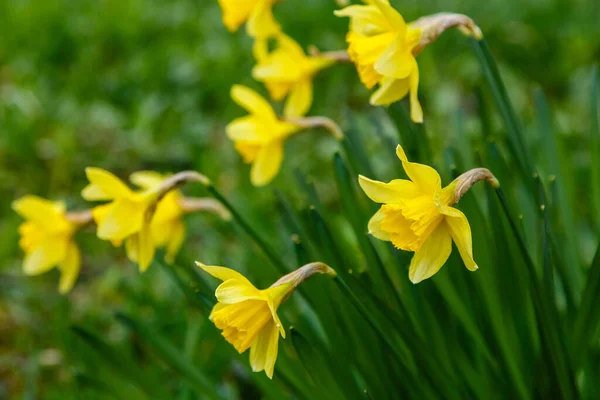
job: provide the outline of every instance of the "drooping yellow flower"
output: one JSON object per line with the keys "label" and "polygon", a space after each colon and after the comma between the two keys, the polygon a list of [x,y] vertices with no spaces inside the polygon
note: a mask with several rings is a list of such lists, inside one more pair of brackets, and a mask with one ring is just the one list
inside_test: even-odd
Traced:
{"label": "drooping yellow flower", "polygon": [[231,269],[217,266],[207,266],[198,262],[198,266],[211,275],[224,282],[217,287],[215,294],[218,302],[214,307],[209,317],[216,327],[222,331],[222,336],[241,354],[250,348],[250,362],[253,372],[259,372],[264,370],[267,376],[272,379],[275,364],[277,357],[279,336],[285,337],[285,331],[277,314],[278,308],[293,292],[296,287],[306,279],[315,274],[326,274],[332,277],[336,276],[335,271],[326,265],[319,262],[308,264],[281,278],[267,289],[259,290],[241,274]]}
{"label": "drooping yellow flower", "polygon": [[[171,190],[157,203],[155,212],[151,221],[151,229],[153,241],[156,248],[166,248],[166,252],[165,257],[167,262],[172,263],[180,249],[185,239],[186,229],[183,219],[185,212],[182,205],[183,194],[178,190]],[[152,190],[158,187],[168,176],[152,171],[139,171],[130,175],[130,181],[137,186],[144,190]]]}
{"label": "drooping yellow flower", "polygon": [[67,217],[65,205],[61,202],[53,202],[34,196],[25,196],[13,202],[12,208],[27,221],[20,225],[19,230],[21,237],[19,244],[26,254],[23,264],[23,270],[28,275],[36,275],[44,273],[55,267],[59,268],[61,275],[59,285],[59,293],[66,293],[70,291],[78,277],[80,268],[80,252],[72,237],[79,226]]}
{"label": "drooping yellow flower", "polygon": [[128,259],[138,263],[139,267],[142,272],[146,270],[154,257],[155,247],[151,230],[151,223],[159,193],[155,190],[149,190],[134,192],[118,178],[109,172],[98,168],[86,168],[86,174],[90,183],[82,192],[82,197],[89,201],[97,201],[110,200],[110,203],[96,207],[91,211],[98,227],[97,234],[100,239],[111,241],[114,245],[120,245],[124,240]]}
{"label": "drooping yellow flower", "polygon": [[278,173],[282,163],[284,150],[284,142],[288,137],[301,129],[298,125],[279,120],[270,104],[256,92],[242,85],[234,85],[231,90],[231,97],[239,105],[248,111],[250,115],[236,119],[226,126],[226,133],[229,138],[234,141],[234,146],[246,163],[252,164],[250,178],[253,185],[258,186],[263,186],[269,183]]}
{"label": "drooping yellow flower", "polygon": [[319,71],[332,65],[336,60],[322,56],[307,56],[298,43],[288,36],[282,33],[277,36],[277,47],[274,51],[260,59],[252,72],[253,77],[257,80],[264,83],[268,90],[272,99],[278,101],[289,95],[283,112],[286,117],[297,117],[305,115],[310,108],[313,98],[313,78]]}
{"label": "drooping yellow flower", "polygon": [[482,169],[473,170],[473,172],[487,171],[490,176],[476,176],[472,173],[464,174],[442,189],[440,175],[430,166],[409,162],[401,146],[397,146],[397,154],[410,180],[397,179],[387,183],[372,180],[363,176],[359,176],[359,184],[368,197],[382,206],[370,220],[368,225],[369,233],[380,240],[389,241],[398,249],[415,252],[409,268],[409,278],[413,283],[417,283],[434,275],[443,265],[451,253],[453,240],[467,269],[475,271],[478,267],[473,258],[472,240],[470,225],[465,215],[453,206],[476,180],[486,179],[497,183],[489,171]]}
{"label": "drooping yellow flower", "polygon": [[400,13],[391,6],[388,0],[364,0],[368,5],[352,5],[334,12],[337,16],[350,18],[350,30],[346,38],[349,45],[348,50],[351,60],[355,63],[361,81],[370,89],[379,83],[379,88],[371,95],[370,102],[374,105],[388,105],[401,99],[410,93],[411,118],[415,122],[423,122],[423,113],[418,99],[419,71],[415,56],[423,50],[426,45],[436,40],[439,35],[448,28],[456,26],[465,34],[481,38],[481,32],[471,19],[463,15],[446,13],[425,17],[407,24]]}
{"label": "drooping yellow flower", "polygon": [[272,8],[278,0],[218,0],[222,11],[222,16],[223,22],[230,32],[235,32],[243,24],[247,22],[246,28],[248,35],[254,38],[262,39],[276,35],[280,30],[280,26],[275,19],[272,12]]}

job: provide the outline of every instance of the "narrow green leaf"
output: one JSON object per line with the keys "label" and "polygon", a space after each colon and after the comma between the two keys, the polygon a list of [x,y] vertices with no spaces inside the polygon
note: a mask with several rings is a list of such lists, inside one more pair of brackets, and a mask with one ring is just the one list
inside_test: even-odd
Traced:
{"label": "narrow green leaf", "polygon": [[588,273],[587,282],[582,298],[581,304],[577,314],[573,331],[572,347],[573,349],[573,359],[576,366],[580,365],[585,354],[589,349],[597,336],[598,328],[600,324],[600,307],[599,303],[600,283],[600,245],[599,245]]}
{"label": "narrow green leaf", "polygon": [[590,137],[591,155],[592,159],[590,164],[591,174],[592,204],[595,217],[596,228],[600,233],[600,109],[598,99],[600,95],[599,84],[599,76],[598,67],[593,67],[590,102],[590,116],[591,120],[590,131]]}
{"label": "narrow green leaf", "polygon": [[191,362],[181,351],[161,335],[138,321],[121,313],[117,313],[115,317],[120,322],[129,328],[137,334],[148,344],[148,348],[153,351],[168,365],[180,374],[192,384],[196,385],[207,398],[212,399],[219,399],[220,397],[215,390],[214,386],[208,378],[196,367]]}

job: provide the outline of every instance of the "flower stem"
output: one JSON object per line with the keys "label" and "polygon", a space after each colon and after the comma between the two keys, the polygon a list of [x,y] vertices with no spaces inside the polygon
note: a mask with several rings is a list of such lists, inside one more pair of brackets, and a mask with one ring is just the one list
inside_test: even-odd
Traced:
{"label": "flower stem", "polygon": [[233,206],[216,188],[213,184],[209,184],[207,188],[212,195],[224,206],[230,211],[232,216],[254,241],[279,271],[283,276],[290,272],[287,266],[283,262],[280,257],[256,231],[252,227]]}

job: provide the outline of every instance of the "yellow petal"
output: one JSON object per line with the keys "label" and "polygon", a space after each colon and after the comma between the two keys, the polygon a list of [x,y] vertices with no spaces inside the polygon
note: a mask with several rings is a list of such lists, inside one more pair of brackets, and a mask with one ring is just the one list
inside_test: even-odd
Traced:
{"label": "yellow petal", "polygon": [[257,187],[265,186],[276,176],[280,169],[283,158],[283,142],[275,141],[264,145],[259,151],[256,158],[251,167],[250,178],[252,184]]}
{"label": "yellow petal", "polygon": [[65,208],[63,203],[59,202],[54,202],[32,195],[27,195],[13,202],[12,207],[21,217],[36,224],[38,227],[47,232],[56,232],[68,230],[70,225],[64,216]]}
{"label": "yellow petal", "polygon": [[421,194],[418,187],[415,183],[408,180],[396,179],[386,183],[370,179],[359,174],[359,184],[361,188],[370,199],[378,203],[395,204],[407,198],[413,198]]}
{"label": "yellow petal", "polygon": [[258,300],[263,298],[259,290],[256,288],[246,280],[228,279],[218,286],[215,293],[216,298],[220,303],[227,304],[233,304],[242,302],[248,300]]}
{"label": "yellow petal", "polygon": [[305,79],[298,82],[294,85],[290,94],[285,104],[283,113],[287,117],[300,117],[305,115],[311,107],[313,99],[313,85],[311,79]]}
{"label": "yellow petal", "polygon": [[132,192],[121,180],[111,173],[100,168],[88,167],[85,171],[90,184],[82,190],[82,197],[88,201],[103,200],[107,200],[131,196]]}
{"label": "yellow petal", "polygon": [[137,260],[140,272],[145,272],[152,262],[154,257],[155,249],[152,237],[150,226],[146,222],[140,231],[133,237],[137,237],[138,245],[138,258]]}
{"label": "yellow petal", "polygon": [[420,103],[418,99],[418,94],[419,74],[418,67],[415,67],[409,78],[410,84],[410,110],[411,120],[416,123],[423,123],[423,112]]}
{"label": "yellow petal", "polygon": [[386,241],[390,241],[390,233],[381,229],[381,224],[385,218],[385,215],[380,208],[371,218],[368,223],[368,230],[371,235],[376,238],[380,240]]}
{"label": "yellow petal", "polygon": [[171,232],[171,236],[168,242],[165,257],[166,261],[171,264],[173,263],[177,254],[181,248],[185,239],[186,231],[185,225],[182,221],[178,221],[173,227]]}
{"label": "yellow petal", "polygon": [[419,250],[413,256],[409,269],[409,279],[415,284],[429,278],[439,271],[450,255],[452,247],[452,239],[444,221],[438,225],[438,226],[431,234],[423,244]]}
{"label": "yellow petal", "polygon": [[251,367],[254,372],[259,372],[264,370],[266,375],[271,379],[273,375],[275,362],[276,362],[278,351],[278,347],[279,333],[277,328],[273,322],[269,322],[255,338],[250,351],[250,361]]}
{"label": "yellow petal", "polygon": [[369,101],[373,105],[388,105],[400,100],[408,94],[410,89],[410,82],[408,78],[404,79],[397,79],[386,77],[381,79],[379,88],[372,94]]}
{"label": "yellow petal", "polygon": [[208,266],[196,261],[196,265],[214,277],[222,281],[226,281],[232,279],[239,281],[246,281],[247,284],[253,285],[243,275],[236,271],[232,269],[220,266]]}
{"label": "yellow petal", "polygon": [[446,216],[445,219],[447,225],[451,236],[462,258],[466,268],[472,271],[479,269],[473,258],[472,237],[471,229],[468,221],[465,215],[460,210],[454,209],[458,216]]}
{"label": "yellow petal", "polygon": [[413,162],[409,162],[403,149],[399,144],[396,149],[396,153],[398,157],[402,162],[404,170],[410,179],[419,186],[424,193],[434,195],[437,191],[441,190],[441,179],[436,170],[429,166]]}
{"label": "yellow petal", "polygon": [[250,15],[246,27],[247,34],[254,38],[265,38],[277,35],[280,32],[281,28],[275,19],[272,12],[272,0],[259,0]]}
{"label": "yellow petal", "polygon": [[132,183],[140,188],[145,189],[152,189],[160,185],[163,180],[164,180],[165,176],[157,172],[153,171],[138,171],[131,174],[129,178]]}
{"label": "yellow petal", "polygon": [[235,141],[238,140],[242,140],[256,142],[260,142],[264,140],[265,136],[261,130],[262,127],[259,120],[251,115],[235,119],[226,126],[226,134],[228,138]]}
{"label": "yellow petal", "polygon": [[388,20],[378,8],[374,6],[352,5],[339,10],[335,10],[334,15],[341,17],[348,17],[351,19],[350,26],[350,31],[365,36],[372,36],[384,32],[392,32],[395,28],[390,25]]}
{"label": "yellow petal", "polygon": [[222,10],[222,17],[224,25],[228,28],[229,31],[236,31],[249,17],[256,4],[256,1],[248,0],[218,0],[220,6]]}
{"label": "yellow petal", "polygon": [[406,35],[406,31],[407,27],[402,15],[391,6],[388,1],[382,0],[372,0],[371,3],[379,9],[389,23],[394,29],[400,37],[404,37]]}
{"label": "yellow petal", "polygon": [[234,101],[250,113],[266,119],[276,120],[276,116],[270,104],[266,100],[253,90],[245,86],[239,85],[234,85],[231,90],[231,96]]}
{"label": "yellow petal", "polygon": [[378,73],[387,77],[398,79],[402,79],[407,78],[414,68],[416,63],[414,56],[412,54],[412,49],[406,47],[403,38],[398,37],[383,51],[375,63],[374,68]]}
{"label": "yellow petal", "polygon": [[267,296],[267,300],[272,316],[274,322],[276,327],[279,331],[282,337],[285,338],[285,330],[278,316],[277,311],[278,307],[280,306],[284,299],[290,295],[290,292],[294,290],[294,284],[291,282],[289,282],[284,284],[269,288],[263,291]]}
{"label": "yellow petal", "polygon": [[145,211],[145,207],[138,202],[134,202],[125,198],[114,201],[110,208],[104,209],[108,211],[101,221],[98,226],[97,234],[100,239],[107,240],[122,240],[135,233],[139,232],[142,226]]}
{"label": "yellow petal", "polygon": [[59,284],[59,292],[63,294],[69,292],[75,284],[79,274],[81,262],[79,249],[72,241],[68,247],[66,255],[59,268],[61,274]]}
{"label": "yellow petal", "polygon": [[69,241],[68,237],[57,237],[51,236],[46,238],[39,246],[25,256],[23,267],[24,273],[27,275],[38,275],[46,272],[61,263],[65,258]]}
{"label": "yellow petal", "polygon": [[253,45],[252,50],[253,56],[257,62],[261,62],[261,60],[265,59],[268,55],[269,50],[268,49],[268,38],[256,38]]}

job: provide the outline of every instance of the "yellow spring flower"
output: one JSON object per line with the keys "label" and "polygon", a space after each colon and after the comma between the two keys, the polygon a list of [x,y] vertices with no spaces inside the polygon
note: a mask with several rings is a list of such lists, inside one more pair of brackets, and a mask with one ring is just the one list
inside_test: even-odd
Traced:
{"label": "yellow spring flower", "polygon": [[313,98],[313,78],[319,71],[332,65],[336,61],[323,55],[317,56],[307,56],[298,43],[288,36],[282,33],[277,36],[277,47],[274,51],[260,59],[252,72],[252,76],[257,80],[264,83],[268,90],[272,99],[278,101],[289,95],[285,105],[283,114],[287,117],[297,117],[305,115],[311,106]]}
{"label": "yellow spring flower", "polygon": [[368,225],[369,233],[380,240],[389,241],[398,249],[415,252],[409,268],[409,278],[413,283],[417,283],[434,275],[443,265],[451,253],[453,240],[467,269],[475,271],[478,267],[473,258],[471,230],[466,216],[459,210],[453,207],[472,184],[479,180],[486,179],[494,185],[498,183],[488,170],[476,169],[462,175],[447,186],[442,188],[440,175],[431,167],[417,163],[409,162],[401,146],[397,146],[397,154],[410,180],[397,179],[387,183],[372,180],[363,176],[359,176],[359,184],[368,197],[375,202],[383,204],[370,220]]}
{"label": "yellow spring flower", "polygon": [[272,11],[273,6],[279,0],[218,0],[222,11],[223,22],[229,31],[234,32],[243,24],[247,22],[246,29],[249,36],[256,38],[266,38],[276,35],[280,30],[280,26],[274,18]]}
{"label": "yellow spring flower", "polygon": [[284,142],[288,137],[301,129],[298,125],[279,120],[271,106],[267,101],[254,91],[244,86],[234,85],[231,90],[231,97],[235,102],[248,111],[251,115],[236,119],[226,126],[226,134],[234,143],[235,148],[241,155],[244,162],[252,164],[250,178],[253,185],[258,186],[263,186],[267,184],[277,175],[282,163],[284,150]]}
{"label": "yellow spring flower", "polygon": [[229,268],[214,266],[207,266],[198,262],[198,266],[211,275],[224,282],[217,287],[215,294],[218,302],[214,307],[209,318],[222,333],[223,337],[241,354],[250,348],[250,362],[253,372],[259,372],[264,370],[267,376],[272,379],[275,364],[277,357],[279,336],[285,337],[285,331],[277,314],[278,308],[293,292],[296,287],[306,279],[315,274],[326,274],[332,277],[336,276],[335,271],[326,265],[319,262],[308,264],[281,278],[267,289],[259,290],[241,274]]}
{"label": "yellow spring flower", "polygon": [[449,28],[456,26],[465,34],[481,38],[481,32],[471,19],[463,15],[457,14],[443,13],[425,17],[408,24],[404,20],[401,14],[390,5],[388,0],[364,0],[368,5],[352,5],[334,12],[337,16],[350,18],[350,30],[346,38],[349,45],[348,50],[351,59],[355,64],[361,80],[369,90],[379,83],[379,88],[371,95],[370,102],[374,105],[388,105],[401,99],[410,93],[411,118],[415,122],[423,122],[423,113],[417,95],[419,80],[419,69],[415,58],[424,48],[428,44],[436,40],[442,32]]}
{"label": "yellow spring flower", "polygon": [[156,203],[160,194],[155,190],[147,190],[139,192],[134,192],[118,178],[109,172],[98,168],[86,168],[86,174],[90,183],[82,192],[82,197],[89,201],[97,201],[108,200],[112,202],[93,208],[92,213],[98,227],[97,234],[100,239],[112,241],[114,245],[120,245],[124,240],[128,258],[138,264],[141,271],[146,271],[154,256],[155,249],[150,226]]}
{"label": "yellow spring flower", "polygon": [[79,225],[68,218],[64,204],[60,202],[53,202],[34,196],[25,196],[13,202],[12,208],[27,221],[20,225],[19,230],[21,237],[19,244],[26,254],[23,264],[23,270],[28,275],[36,275],[44,273],[55,267],[59,269],[61,275],[59,285],[59,293],[65,293],[71,290],[79,274],[80,266],[80,251],[72,238]]}
{"label": "yellow spring flower", "polygon": [[[151,229],[154,245],[158,248],[166,248],[165,258],[168,263],[172,263],[180,249],[185,239],[186,229],[183,219],[185,212],[183,205],[183,194],[178,190],[171,190],[159,201],[157,205],[151,221]],[[152,171],[139,171],[130,175],[130,181],[141,189],[150,191],[158,187],[167,177],[156,172]]]}

